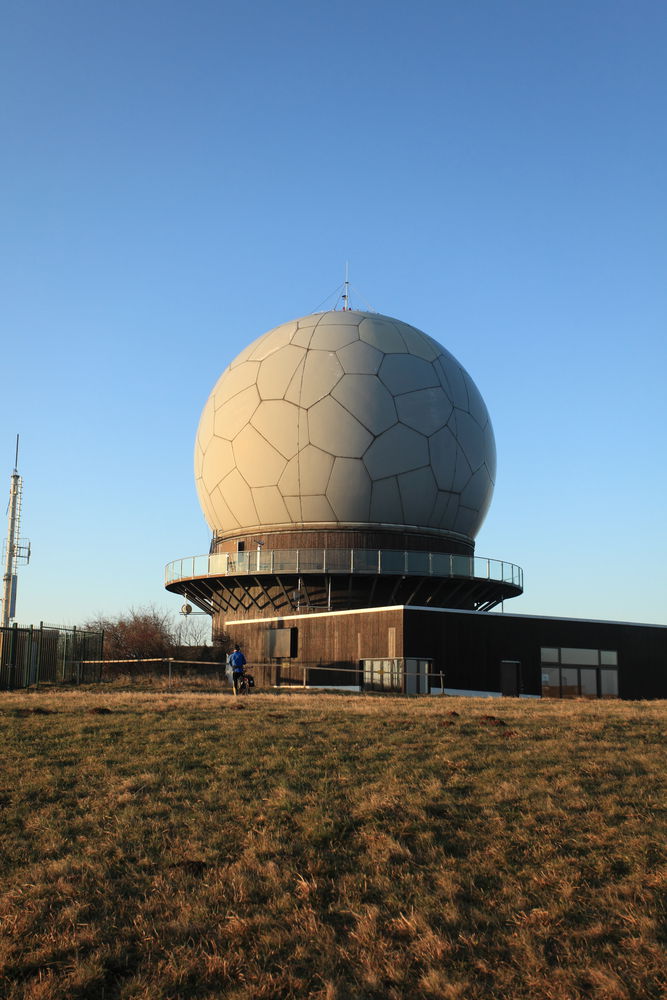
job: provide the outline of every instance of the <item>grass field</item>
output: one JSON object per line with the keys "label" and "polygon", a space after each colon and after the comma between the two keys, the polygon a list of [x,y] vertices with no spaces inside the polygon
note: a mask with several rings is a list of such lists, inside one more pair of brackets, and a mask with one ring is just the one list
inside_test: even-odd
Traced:
{"label": "grass field", "polygon": [[245,700],[211,693],[125,692],[108,690],[0,694],[2,742],[1,806],[0,995],[8,1000],[220,998],[459,998],[463,1000],[571,1000],[578,997],[649,1000],[665,996],[666,889],[665,842],[666,703],[569,702],[257,693]]}

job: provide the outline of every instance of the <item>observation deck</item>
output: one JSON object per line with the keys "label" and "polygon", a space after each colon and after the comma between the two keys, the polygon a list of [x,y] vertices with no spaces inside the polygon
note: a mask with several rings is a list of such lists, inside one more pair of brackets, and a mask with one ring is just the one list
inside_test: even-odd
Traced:
{"label": "observation deck", "polygon": [[182,558],[166,564],[165,586],[168,591],[183,595],[202,610],[212,615],[233,612],[236,617],[257,617],[409,604],[486,611],[523,592],[523,571],[518,565],[498,560],[460,554],[392,549],[338,548],[267,550],[259,549],[234,553],[217,553]]}

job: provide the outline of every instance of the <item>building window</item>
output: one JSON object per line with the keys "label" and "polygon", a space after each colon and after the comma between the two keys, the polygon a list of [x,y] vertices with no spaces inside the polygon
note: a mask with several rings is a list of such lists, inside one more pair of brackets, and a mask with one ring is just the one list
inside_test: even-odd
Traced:
{"label": "building window", "polygon": [[571,667],[563,667],[561,670],[561,698],[576,698],[579,694],[579,686],[578,669]]}
{"label": "building window", "polygon": [[593,665],[597,666],[599,662],[599,651],[595,649],[569,648],[560,648],[560,660],[561,664],[584,665]]}
{"label": "building window", "polygon": [[618,698],[618,674],[617,670],[604,669],[600,671],[600,698]]}
{"label": "building window", "polygon": [[389,657],[383,658],[362,659],[363,679],[363,690],[383,690],[404,691],[408,694],[428,694],[430,689],[430,680],[433,670],[433,661],[429,659]]}
{"label": "building window", "polygon": [[618,698],[618,655],[616,651],[568,647],[557,648],[551,647],[541,647],[541,664],[542,696],[556,698]]}
{"label": "building window", "polygon": [[593,668],[579,668],[579,675],[580,697],[594,699],[598,697],[597,670]]}
{"label": "building window", "polygon": [[542,697],[560,698],[560,667],[552,667],[542,666]]}
{"label": "building window", "polygon": [[362,660],[363,670],[363,686],[365,690],[388,690],[401,691],[403,686],[404,661],[400,658],[379,658],[377,659],[366,659]]}

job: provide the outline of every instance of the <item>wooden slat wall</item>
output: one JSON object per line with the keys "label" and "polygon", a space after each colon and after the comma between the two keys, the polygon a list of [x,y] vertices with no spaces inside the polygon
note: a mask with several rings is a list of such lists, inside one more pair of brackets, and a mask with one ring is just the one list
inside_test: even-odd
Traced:
{"label": "wooden slat wall", "polygon": [[[326,667],[327,671],[308,669],[307,682],[313,684],[358,684],[358,677],[346,671],[357,668],[361,658],[388,657],[392,648],[397,656],[403,656],[403,608],[377,612],[339,615],[307,616],[285,619],[284,627],[298,627],[298,654],[289,661],[282,661],[279,666],[280,680],[302,683],[304,663],[307,667]],[[265,660],[265,630],[271,625],[262,623],[241,623],[229,629],[232,641],[240,643],[258,687],[275,681],[260,667],[261,675],[254,672],[253,664],[263,664]],[[389,629],[395,630],[392,639]]]}
{"label": "wooden slat wall", "polygon": [[378,548],[470,554],[474,553],[474,543],[435,534],[416,532],[341,528],[325,530],[308,529],[245,535],[213,539],[212,551],[236,553],[238,542],[243,542],[247,551],[255,551],[259,540],[266,551],[283,549],[364,548],[374,549]]}

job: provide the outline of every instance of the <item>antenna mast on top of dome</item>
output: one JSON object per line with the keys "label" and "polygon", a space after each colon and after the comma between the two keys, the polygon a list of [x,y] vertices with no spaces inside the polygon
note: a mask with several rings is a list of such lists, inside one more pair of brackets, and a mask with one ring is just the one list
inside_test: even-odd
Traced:
{"label": "antenna mast on top of dome", "polygon": [[350,307],[349,298],[349,263],[350,262],[346,261],[345,268],[345,273],[344,290],[342,296],[343,303],[342,310],[345,311],[349,311]]}
{"label": "antenna mast on top of dome", "polygon": [[346,262],[344,283],[340,285],[325,299],[317,306],[314,312],[319,312],[321,308],[327,304],[335,295],[335,302],[331,308],[334,312],[339,309],[339,305],[342,301],[341,311],[351,311],[353,308],[350,302],[350,292],[354,291],[356,297],[362,300],[366,305],[370,312],[377,312],[377,310],[366,301],[356,288],[352,290],[349,279],[349,262]]}
{"label": "antenna mast on top of dome", "polygon": [[17,582],[16,568],[21,563],[28,564],[30,557],[30,543],[26,540],[20,538],[20,522],[23,482],[18,470],[19,435],[17,435],[16,444],[15,464],[10,479],[10,491],[8,509],[8,532],[5,544],[5,570],[3,578],[2,614],[0,622],[1,627],[8,627],[10,620],[15,618]]}

